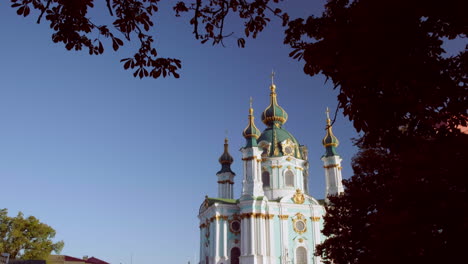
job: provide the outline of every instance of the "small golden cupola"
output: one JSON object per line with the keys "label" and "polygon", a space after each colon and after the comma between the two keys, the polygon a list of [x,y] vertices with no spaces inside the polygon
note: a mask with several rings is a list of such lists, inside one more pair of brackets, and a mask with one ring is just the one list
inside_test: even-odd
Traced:
{"label": "small golden cupola", "polygon": [[224,143],[224,151],[222,155],[220,156],[219,161],[219,162],[222,166],[221,170],[216,174],[219,174],[225,172],[229,172],[234,174],[231,169],[230,167],[234,160],[232,156],[230,154],[228,150],[228,138],[225,138]]}
{"label": "small golden cupola", "polygon": [[329,116],[329,110],[327,106],[326,115],[327,113],[327,118],[326,123],[327,121],[326,130],[326,134],[322,141],[323,146],[326,148],[326,152],[324,156],[325,157],[335,156],[339,156],[336,150],[336,148],[339,144],[339,140],[334,135],[332,129],[331,120]]}
{"label": "small golden cupola", "polygon": [[250,98],[250,103],[249,114],[248,119],[249,117],[249,123],[243,132],[243,135],[247,142],[246,147],[253,147],[257,146],[257,139],[260,137],[261,133],[259,129],[255,126],[254,119],[254,114],[253,116],[254,111],[252,107],[252,98]]}
{"label": "small golden cupola", "polygon": [[274,83],[273,78],[274,74],[272,74],[272,83],[270,87],[270,103],[268,107],[263,111],[262,116],[262,122],[269,127],[274,127],[272,126],[280,127],[287,121],[288,117],[288,115],[284,109],[280,106],[279,106],[277,101],[276,86]]}

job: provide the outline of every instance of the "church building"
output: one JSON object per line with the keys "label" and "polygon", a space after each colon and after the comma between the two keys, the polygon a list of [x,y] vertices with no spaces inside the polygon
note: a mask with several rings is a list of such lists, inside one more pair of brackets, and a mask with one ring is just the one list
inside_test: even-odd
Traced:
{"label": "church building", "polygon": [[[322,242],[324,238],[320,231],[323,226],[323,217],[324,213],[323,200],[318,200],[310,196],[308,190],[308,162],[306,146],[300,144],[292,134],[282,127],[288,118],[286,111],[277,102],[276,86],[272,83],[270,87],[270,104],[262,113],[261,120],[267,126],[262,133],[255,125],[253,108],[250,106],[247,126],[242,133],[246,141],[245,146],[241,148],[243,166],[242,179],[242,194],[238,199],[234,197],[233,188],[235,174],[230,167],[234,160],[228,149],[228,140],[225,139],[224,152],[219,159],[221,170],[217,172],[218,193],[217,197],[206,197],[199,210],[200,230],[200,264],[317,264],[322,263],[319,257],[314,256],[315,246]],[[326,195],[342,193],[341,159],[335,150],[339,143],[333,134],[330,119],[327,114],[326,134],[322,141],[326,151],[322,158],[326,183]]]}

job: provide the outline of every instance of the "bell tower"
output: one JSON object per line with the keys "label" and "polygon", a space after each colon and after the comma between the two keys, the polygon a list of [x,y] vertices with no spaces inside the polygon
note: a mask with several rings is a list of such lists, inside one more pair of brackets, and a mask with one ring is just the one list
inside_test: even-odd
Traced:
{"label": "bell tower", "polygon": [[233,158],[230,154],[228,150],[228,140],[229,139],[225,138],[224,145],[224,150],[223,154],[219,157],[219,162],[222,166],[220,171],[217,172],[218,182],[218,198],[233,199],[233,186],[234,182],[233,179],[235,175],[230,166],[233,162]]}
{"label": "bell tower", "polygon": [[327,115],[326,136],[323,138],[322,143],[326,150],[326,152],[321,159],[324,163],[326,186],[326,198],[330,195],[336,195],[342,193],[344,190],[342,183],[341,164],[342,158],[338,154],[336,150],[339,144],[338,139],[334,135],[332,131],[332,127],[331,122],[329,115],[329,110],[328,107],[326,113]]}
{"label": "bell tower", "polygon": [[241,149],[244,171],[243,187],[242,192],[242,196],[248,195],[254,197],[264,196],[262,184],[261,173],[261,155],[262,151],[258,148],[257,141],[261,134],[259,129],[255,126],[254,119],[254,111],[252,107],[252,99],[250,99],[249,117],[249,122],[247,127],[243,130],[243,135],[246,140],[246,145]]}

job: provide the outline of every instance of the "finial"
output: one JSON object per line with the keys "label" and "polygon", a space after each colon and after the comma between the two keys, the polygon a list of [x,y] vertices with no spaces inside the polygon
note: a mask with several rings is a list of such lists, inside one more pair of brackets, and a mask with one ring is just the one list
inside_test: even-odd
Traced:
{"label": "finial", "polygon": [[326,153],[324,156],[326,157],[338,155],[335,148],[339,145],[339,141],[338,140],[334,135],[332,131],[332,129],[330,117],[329,112],[330,114],[329,108],[327,107],[325,112],[327,116],[326,134],[322,141],[323,146],[326,148]]}
{"label": "finial", "polygon": [[274,79],[275,73],[272,69],[271,78],[271,82],[272,82],[270,86],[270,91],[271,89],[272,94],[277,94],[275,93],[276,87],[274,83]]}
{"label": "finial", "polygon": [[274,78],[275,74],[274,70],[272,70],[271,77],[271,84],[274,85]]}
{"label": "finial", "polygon": [[[247,140],[248,141],[253,138],[256,140],[258,137],[259,138],[261,133],[255,125],[254,122],[254,116],[253,114],[254,112],[252,104],[253,104],[253,100],[251,96],[249,102],[250,103],[249,114],[249,122],[248,126],[244,129],[243,134],[243,135]],[[249,145],[249,142],[248,144],[250,148],[253,145]],[[256,141],[255,142],[254,146],[256,146]]]}
{"label": "finial", "polygon": [[331,123],[330,117],[329,114],[330,112],[328,106],[326,109],[326,113],[325,111],[327,118],[326,122],[327,120],[327,128],[330,127]]}
{"label": "finial", "polygon": [[225,133],[225,144],[229,143],[228,142],[228,131],[226,128]]}

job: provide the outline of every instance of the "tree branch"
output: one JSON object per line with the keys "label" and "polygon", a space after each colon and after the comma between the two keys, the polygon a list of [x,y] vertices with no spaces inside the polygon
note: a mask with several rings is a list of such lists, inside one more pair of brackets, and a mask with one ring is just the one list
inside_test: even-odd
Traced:
{"label": "tree branch", "polygon": [[46,10],[48,10],[51,2],[53,0],[48,0],[48,1],[44,9],[42,10],[41,11],[41,12],[38,18],[36,23],[39,24],[40,24],[42,17]]}
{"label": "tree branch", "polygon": [[106,0],[107,7],[111,16],[113,16],[113,12],[111,7],[110,0]]}

